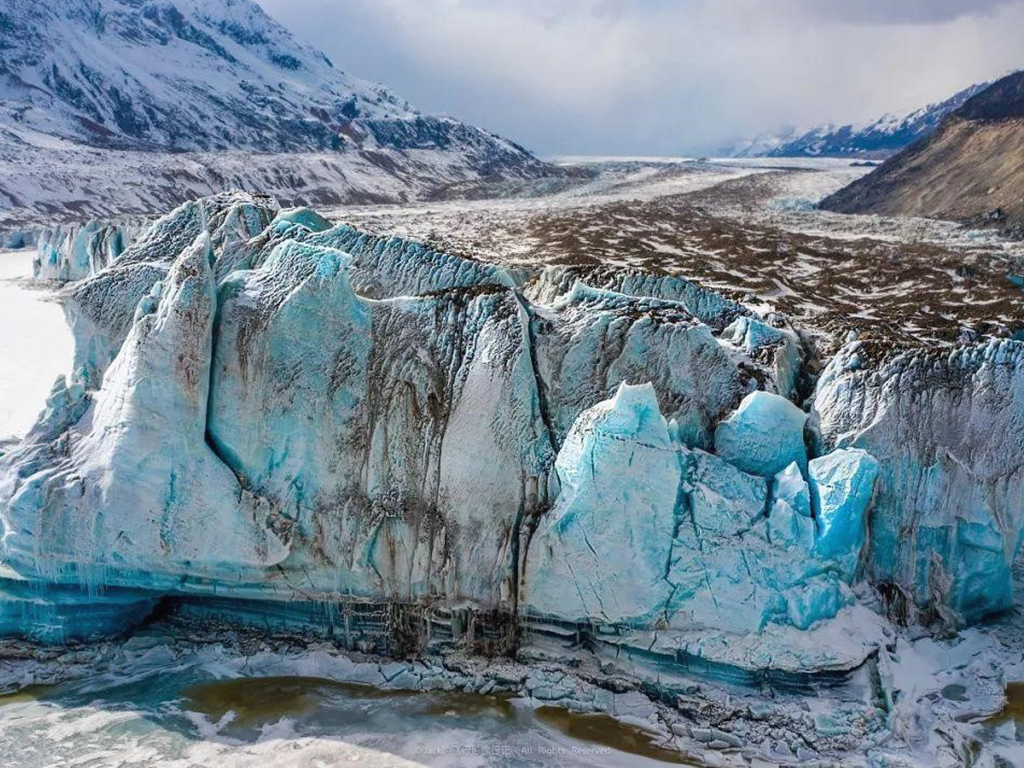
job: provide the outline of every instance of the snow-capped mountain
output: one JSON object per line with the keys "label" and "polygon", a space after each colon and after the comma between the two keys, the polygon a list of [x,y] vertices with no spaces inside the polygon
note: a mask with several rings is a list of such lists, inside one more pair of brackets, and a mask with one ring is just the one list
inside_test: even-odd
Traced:
{"label": "snow-capped mountain", "polygon": [[[187,189],[187,197],[211,192],[231,182],[292,198],[326,201],[405,199],[448,184],[476,179],[544,175],[552,170],[516,144],[452,118],[424,115],[381,85],[355,78],[336,68],[323,53],[299,41],[251,0],[5,0],[0,12],[0,165],[0,221],[91,212],[146,212],[177,202],[169,191]],[[279,163],[226,157],[219,153],[289,153]],[[125,192],[97,201],[91,191],[113,178]],[[218,154],[184,158],[182,152]],[[64,177],[55,190],[50,183],[54,176]],[[318,153],[297,160],[295,153]]]}
{"label": "snow-capped mountain", "polygon": [[955,110],[929,138],[907,148],[864,176],[826,198],[821,204],[824,209],[846,213],[872,213],[893,216],[923,216],[964,221],[997,228],[1012,236],[1024,237],[1024,201],[1021,194],[1024,181],[1024,70],[1000,79]]}
{"label": "snow-capped mountain", "polygon": [[735,145],[727,154],[739,157],[765,156],[772,157],[821,156],[881,158],[894,154],[915,141],[931,134],[943,119],[970,98],[991,84],[987,82],[968,87],[945,100],[901,114],[888,113],[869,123],[838,125],[828,123],[810,128],[789,127],[781,131],[763,134]]}

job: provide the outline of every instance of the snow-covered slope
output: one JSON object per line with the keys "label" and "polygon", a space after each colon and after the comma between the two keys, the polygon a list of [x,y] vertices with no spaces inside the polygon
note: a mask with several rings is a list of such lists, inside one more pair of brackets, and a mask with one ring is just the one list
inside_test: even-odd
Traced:
{"label": "snow-covered slope", "polygon": [[7,0],[0,11],[0,125],[0,220],[75,218],[95,211],[97,197],[108,212],[154,212],[187,197],[219,191],[228,183],[273,191],[283,198],[393,200],[414,197],[450,183],[476,179],[542,175],[553,171],[518,145],[449,117],[423,115],[384,87],[355,78],[334,67],[324,54],[301,42],[249,0]]}
{"label": "snow-covered slope", "polygon": [[957,109],[968,99],[987,87],[990,83],[981,83],[969,87],[944,100],[901,114],[888,113],[871,122],[841,125],[827,123],[809,128],[788,128],[782,131],[763,134],[734,146],[728,154],[739,157],[769,156],[773,157],[824,156],[871,158],[884,157],[899,151],[913,142],[932,133],[946,115]]}

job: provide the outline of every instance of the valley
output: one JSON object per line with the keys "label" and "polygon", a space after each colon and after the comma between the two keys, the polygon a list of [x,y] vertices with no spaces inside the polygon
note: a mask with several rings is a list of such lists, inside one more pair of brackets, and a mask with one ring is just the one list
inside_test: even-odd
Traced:
{"label": "valley", "polygon": [[[239,0],[5,0],[0,26],[0,766],[504,766],[687,765],[718,768],[1001,768],[1024,763],[1024,553],[1024,241],[1021,237],[1021,72],[958,58],[910,73],[888,66],[928,34],[988,25],[993,51],[1016,0],[986,10],[774,7],[747,6],[742,30],[688,4],[516,4],[332,4]],[[447,113],[421,111],[386,86],[353,76],[331,61],[338,52],[430,102],[538,137],[562,121],[561,154],[545,155]],[[807,26],[833,45],[820,72],[796,72],[806,41],[791,46],[780,81],[772,42]],[[767,130],[783,113],[878,115],[908,94],[921,107],[806,129]],[[749,136],[722,156],[697,156],[741,124]],[[690,34],[658,43],[672,21]],[[845,44],[877,54],[850,59]]]}

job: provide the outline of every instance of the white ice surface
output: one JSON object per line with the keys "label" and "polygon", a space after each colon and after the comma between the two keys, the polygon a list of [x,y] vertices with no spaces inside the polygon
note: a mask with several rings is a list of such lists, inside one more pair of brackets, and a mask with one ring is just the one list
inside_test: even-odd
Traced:
{"label": "white ice surface", "polygon": [[32,425],[41,410],[57,376],[68,372],[73,352],[73,340],[59,305],[49,299],[50,293],[31,286],[22,279],[31,276],[32,250],[0,251],[0,440],[23,436]]}

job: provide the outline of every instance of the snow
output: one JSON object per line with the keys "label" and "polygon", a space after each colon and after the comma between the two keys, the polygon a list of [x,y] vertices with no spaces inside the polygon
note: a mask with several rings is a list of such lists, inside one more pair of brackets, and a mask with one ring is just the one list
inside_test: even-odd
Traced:
{"label": "snow", "polygon": [[32,252],[27,250],[0,251],[0,335],[0,428],[0,440],[24,436],[35,421],[57,376],[68,371],[73,352],[73,341],[59,304],[49,300],[48,292],[30,286],[27,281],[31,276]]}

